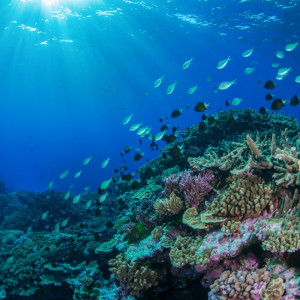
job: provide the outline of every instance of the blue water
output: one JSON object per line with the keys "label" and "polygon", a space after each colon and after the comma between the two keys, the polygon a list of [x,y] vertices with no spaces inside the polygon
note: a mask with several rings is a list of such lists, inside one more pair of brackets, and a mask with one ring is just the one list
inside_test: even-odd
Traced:
{"label": "blue water", "polygon": [[[113,170],[120,167],[124,158],[130,172],[134,172],[147,160],[158,156],[160,152],[150,150],[148,138],[143,138],[143,145],[139,144],[137,133],[129,131],[130,125],[141,122],[152,127],[152,134],[158,133],[162,124],[169,124],[183,129],[201,120],[201,113],[194,112],[193,108],[198,101],[208,102],[212,106],[204,113],[214,113],[220,109],[228,109],[224,102],[240,96],[243,100],[236,108],[270,108],[271,102],[263,99],[268,92],[263,86],[265,81],[273,79],[277,87],[272,91],[278,98],[289,99],[299,92],[299,84],[294,81],[300,74],[300,46],[290,52],[283,50],[288,43],[300,42],[300,1],[182,1],[78,0],[12,0],[1,0],[0,5],[0,167],[0,176],[11,191],[22,189],[40,191],[47,189],[49,181],[54,180],[53,188],[65,191],[74,183],[73,192],[80,192],[89,185],[94,192],[100,183],[114,175]],[[271,63],[280,63],[280,67],[292,67],[291,72],[282,80],[275,80],[278,68],[273,68]],[[238,82],[227,90],[214,92],[214,87],[225,81],[234,79]],[[292,114],[299,118],[299,106],[294,107],[287,105],[275,113]],[[231,60],[223,70],[216,70],[217,63],[230,55]],[[133,158],[137,146],[145,154],[142,160],[134,163]],[[170,119],[171,112],[177,108],[183,108],[183,113],[178,119]],[[172,95],[166,95],[166,88],[177,79],[178,83]],[[154,90],[153,83],[162,75],[166,76],[160,87]],[[126,144],[133,147],[132,151],[123,157],[119,156]],[[193,61],[188,69],[182,71],[182,64],[193,56]],[[252,48],[255,52],[248,58],[242,57],[242,52]],[[122,120],[133,112],[131,123],[122,126]],[[199,89],[192,95],[187,95],[187,89],[196,85]],[[286,56],[281,60],[275,56],[276,50],[282,50]],[[59,179],[59,174],[67,169],[71,172],[65,179]],[[249,75],[244,74],[245,67],[255,67],[255,71]],[[82,166],[82,160],[89,156],[93,158],[87,166]],[[108,157],[112,158],[104,170],[100,163]],[[73,179],[74,172],[82,170],[81,177]],[[168,116],[168,120],[160,123],[158,118]],[[159,141],[160,148],[167,144]],[[211,82],[205,79],[211,75]]]}

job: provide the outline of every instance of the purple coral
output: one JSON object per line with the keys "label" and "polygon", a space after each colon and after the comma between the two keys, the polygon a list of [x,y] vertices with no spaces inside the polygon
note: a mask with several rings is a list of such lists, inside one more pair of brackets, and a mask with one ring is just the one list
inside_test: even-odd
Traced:
{"label": "purple coral", "polygon": [[185,199],[186,205],[188,207],[196,207],[203,201],[205,196],[212,190],[215,182],[214,180],[214,176],[212,172],[208,170],[202,172],[197,175],[193,175],[192,171],[187,171],[176,174],[171,175],[165,178],[164,181],[166,187],[164,193],[165,191],[166,198],[170,196],[172,192]]}

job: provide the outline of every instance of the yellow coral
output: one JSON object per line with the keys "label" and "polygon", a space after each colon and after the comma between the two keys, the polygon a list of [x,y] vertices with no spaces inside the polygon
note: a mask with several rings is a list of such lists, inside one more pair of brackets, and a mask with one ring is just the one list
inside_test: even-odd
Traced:
{"label": "yellow coral", "polygon": [[109,267],[110,272],[114,275],[116,279],[122,282],[130,292],[130,295],[134,296],[139,294],[140,292],[158,284],[157,279],[157,273],[146,266],[139,265],[136,261],[129,263],[125,260],[125,256],[122,252],[121,254],[117,255],[115,259],[109,260],[110,269]]}
{"label": "yellow coral", "polygon": [[245,218],[258,216],[265,210],[268,205],[272,210],[273,203],[276,199],[276,189],[270,184],[266,184],[264,179],[255,175],[251,176],[237,176],[233,175],[226,180],[231,183],[226,191],[219,194],[214,200],[211,206],[211,209],[214,215],[222,217],[241,217]]}
{"label": "yellow coral", "polygon": [[237,220],[230,220],[224,224],[223,225],[221,229],[224,233],[235,235],[240,235],[241,233],[240,228],[241,222]]}
{"label": "yellow coral", "polygon": [[178,236],[176,239],[175,245],[171,248],[169,255],[172,265],[176,267],[182,267],[188,264],[191,265],[195,265],[196,253],[197,250],[200,246],[202,241],[202,237],[186,237]]}
{"label": "yellow coral", "polygon": [[262,300],[280,300],[284,292],[284,285],[283,280],[279,277],[273,277],[266,287],[262,292],[261,297]]}
{"label": "yellow coral", "polygon": [[172,216],[177,214],[183,209],[184,205],[181,199],[173,192],[172,192],[169,198],[161,199],[157,199],[154,204],[153,206],[156,212],[160,215],[165,215]]}
{"label": "yellow coral", "polygon": [[270,279],[270,273],[264,269],[259,269],[255,271],[226,271],[221,274],[220,278],[216,280],[211,286],[211,288],[214,294],[220,297],[220,299],[245,299],[243,300],[259,299],[259,289],[257,287],[259,283],[266,285]]}
{"label": "yellow coral", "polygon": [[183,216],[182,222],[187,225],[193,228],[194,229],[205,229],[208,227],[203,223],[201,222],[201,218],[200,215],[198,215],[197,209],[193,207],[186,210]]}

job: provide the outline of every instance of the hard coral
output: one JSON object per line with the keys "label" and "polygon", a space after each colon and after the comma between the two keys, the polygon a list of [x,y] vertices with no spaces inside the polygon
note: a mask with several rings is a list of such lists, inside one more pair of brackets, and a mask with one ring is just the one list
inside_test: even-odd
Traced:
{"label": "hard coral", "polygon": [[193,175],[192,171],[186,171],[176,175],[172,175],[165,178],[164,182],[166,186],[165,193],[167,196],[174,192],[178,195],[185,200],[186,207],[196,207],[203,201],[205,196],[213,189],[214,183],[214,174],[210,171],[202,171],[197,175]]}
{"label": "hard coral", "polygon": [[211,286],[212,292],[210,295],[210,299],[220,299],[225,300],[230,299],[257,300],[261,299],[261,294],[264,289],[270,280],[270,273],[265,269],[259,269],[255,271],[226,271],[221,274],[220,278],[215,281]]}
{"label": "hard coral", "polygon": [[192,238],[194,237],[184,237],[178,236],[176,240],[175,244],[171,249],[169,255],[173,266],[178,267],[182,267],[188,264],[189,265],[195,265],[196,253],[196,252],[202,241],[201,237]]}
{"label": "hard coral", "polygon": [[157,273],[153,270],[146,266],[139,265],[136,261],[129,263],[125,260],[124,254],[119,254],[116,258],[109,261],[110,269],[109,269],[115,277],[123,285],[124,285],[130,295],[138,295],[144,290],[157,285]]}
{"label": "hard coral", "polygon": [[279,277],[275,277],[273,278],[272,278],[263,291],[261,297],[262,300],[280,300],[282,295],[283,295],[285,288],[283,280]]}
{"label": "hard coral", "polygon": [[214,215],[222,217],[231,217],[254,218],[262,214],[262,213],[268,207],[271,211],[274,209],[273,204],[276,199],[276,190],[271,184],[267,184],[263,178],[255,175],[249,176],[239,176],[233,175],[227,179],[229,186],[224,192],[219,194],[214,200],[211,206],[211,209]]}
{"label": "hard coral", "polygon": [[165,215],[172,216],[177,214],[182,210],[184,206],[182,200],[173,192],[172,192],[169,198],[161,199],[156,200],[153,206],[156,212],[160,215]]}
{"label": "hard coral", "polygon": [[263,240],[262,246],[266,250],[276,253],[290,252],[294,252],[300,249],[300,213],[298,212],[291,211],[288,215],[283,218],[266,220],[261,223],[266,227],[261,231],[262,233],[261,240]]}

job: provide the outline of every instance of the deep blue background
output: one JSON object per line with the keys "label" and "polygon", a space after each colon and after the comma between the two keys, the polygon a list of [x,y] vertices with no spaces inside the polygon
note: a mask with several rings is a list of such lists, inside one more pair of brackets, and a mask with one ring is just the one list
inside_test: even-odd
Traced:
{"label": "deep blue background", "polygon": [[[201,120],[201,114],[193,111],[194,105],[199,101],[209,102],[212,107],[206,111],[211,114],[219,109],[227,109],[224,100],[242,96],[243,101],[237,108],[251,107],[258,110],[261,106],[270,107],[271,102],[263,100],[268,91],[263,88],[263,83],[271,78],[277,85],[272,92],[278,97],[289,99],[300,90],[294,78],[300,74],[300,45],[292,52],[284,51],[285,44],[300,41],[300,1],[163,1],[159,0],[131,1],[62,0],[56,5],[48,6],[41,0],[14,1],[1,0],[0,7],[0,175],[11,190],[27,189],[35,191],[46,189],[49,182],[54,179],[53,188],[67,191],[70,184],[74,184],[74,192],[82,192],[85,186],[91,186],[94,191],[100,182],[112,176],[114,168],[118,168],[122,162],[121,152],[125,145],[141,148],[145,155],[141,161],[133,163],[134,150],[125,157],[130,171],[134,171],[148,159],[158,156],[159,152],[151,152],[146,137],[141,147],[136,133],[128,131],[131,124],[140,122],[153,128],[152,133],[157,134],[162,124],[178,125],[181,129]],[[275,80],[277,69],[270,65],[276,61],[282,67],[292,67],[290,74],[282,81]],[[219,82],[236,79],[238,83],[225,91],[213,92]],[[158,122],[159,117],[168,116],[177,108],[183,108],[183,114],[177,119],[169,119],[163,123]],[[287,104],[279,113],[291,114],[299,118],[299,107],[294,108]],[[216,70],[217,63],[230,55],[232,59],[224,69]],[[172,95],[166,96],[166,88],[177,79],[178,83]],[[154,81],[165,74],[163,84],[157,89],[152,88]],[[123,117],[134,113],[131,123],[126,126],[122,125]],[[242,58],[243,51],[254,47],[254,53],[249,58]],[[70,175],[64,180],[59,180],[59,174],[66,169],[70,169]],[[188,70],[182,70],[182,64],[193,56],[193,61]],[[187,95],[187,89],[197,84],[199,88],[194,95]],[[101,169],[101,162],[110,155],[111,159],[106,169]],[[82,160],[92,154],[93,158],[88,166],[82,166]],[[285,59],[279,59],[274,55],[278,49],[285,52]],[[256,71],[249,75],[244,74],[245,67],[255,67]],[[71,175],[80,169],[84,170],[78,179],[73,179]],[[212,76],[211,82],[205,81],[208,75]],[[187,111],[186,103],[191,107]],[[160,141],[162,147],[166,144]]]}

